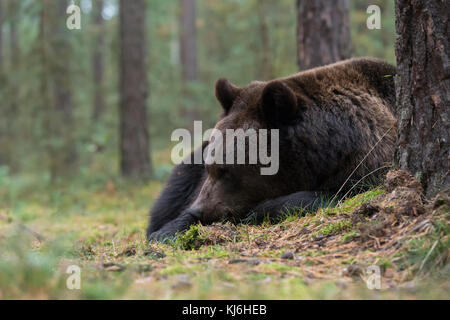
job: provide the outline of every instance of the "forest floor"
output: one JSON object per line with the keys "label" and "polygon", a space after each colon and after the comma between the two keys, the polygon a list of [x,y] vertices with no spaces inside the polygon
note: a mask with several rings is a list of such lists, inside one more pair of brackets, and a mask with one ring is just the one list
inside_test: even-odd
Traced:
{"label": "forest floor", "polygon": [[[148,244],[144,238],[149,206],[162,188],[158,181],[139,186],[116,183],[110,180],[94,191],[73,186],[50,191],[31,189],[24,194],[14,193],[14,181],[0,190],[0,206],[0,299],[272,299],[450,299],[449,221],[450,194],[444,192],[431,201],[424,201],[418,183],[404,172],[392,172],[387,179],[385,185],[348,199],[333,208],[322,208],[313,214],[303,215],[291,211],[281,223],[266,221],[261,225],[242,224],[234,225],[228,223],[209,226],[194,225],[174,242],[165,244]],[[71,264],[79,266],[81,271],[80,290],[67,289],[68,268]],[[376,290],[377,278],[381,287]]]}

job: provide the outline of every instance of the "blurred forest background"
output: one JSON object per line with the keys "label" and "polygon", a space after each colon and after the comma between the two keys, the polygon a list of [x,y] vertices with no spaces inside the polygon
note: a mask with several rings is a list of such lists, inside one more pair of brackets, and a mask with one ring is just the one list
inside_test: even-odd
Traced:
{"label": "blurred forest background", "polygon": [[[379,186],[344,201],[334,208],[322,208],[310,216],[294,210],[280,223],[202,226],[196,224],[173,244],[149,244],[145,235],[149,208],[171,170],[171,134],[176,127],[192,129],[194,120],[203,120],[203,130],[213,127],[222,110],[213,93],[216,80],[223,76],[240,87],[254,80],[268,80],[351,57],[373,56],[397,65],[396,87],[399,136],[395,162],[420,180],[429,199],[449,184],[448,167],[448,89],[448,1],[331,0],[0,0],[0,299],[69,298],[233,299],[334,298],[449,298],[449,233],[448,195],[426,206],[418,186],[391,190]],[[383,272],[383,291],[367,290],[364,282],[355,282],[364,266],[378,265]],[[83,268],[82,290],[71,290],[67,285],[67,266],[73,264]],[[381,29],[369,29],[371,4],[381,8]],[[80,7],[81,29],[69,30],[70,22]],[[369,219],[366,209],[376,200],[376,211]],[[419,288],[414,281],[422,277],[428,281]],[[437,270],[437,278],[428,277]]]}
{"label": "blurred forest background", "polygon": [[[125,176],[163,180],[170,171],[170,134],[177,127],[191,128],[193,119],[202,120],[205,129],[213,126],[221,110],[214,96],[214,83],[220,77],[226,77],[239,86],[254,80],[266,80],[295,73],[299,70],[297,41],[298,3],[294,0],[216,0],[200,1],[190,0],[176,1],[136,0],[128,9],[121,7],[119,0],[0,0],[0,188],[9,181],[18,184],[44,186],[77,181],[83,184],[96,185]],[[368,3],[364,0],[350,0],[349,5],[351,40],[348,44],[353,56],[374,56],[395,64],[394,47],[395,39],[394,2],[387,0],[370,1],[381,8],[381,29],[369,30],[366,25]],[[81,30],[69,30],[66,26],[67,6],[72,3],[81,7]],[[141,113],[135,115],[121,98],[121,94],[133,98],[134,93],[140,94]],[[148,131],[148,137],[126,136],[126,124],[133,126],[139,123],[143,132]],[[140,161],[146,164],[133,163],[136,151],[145,153]],[[132,59],[141,58],[142,65]],[[124,159],[126,151],[132,159]]]}

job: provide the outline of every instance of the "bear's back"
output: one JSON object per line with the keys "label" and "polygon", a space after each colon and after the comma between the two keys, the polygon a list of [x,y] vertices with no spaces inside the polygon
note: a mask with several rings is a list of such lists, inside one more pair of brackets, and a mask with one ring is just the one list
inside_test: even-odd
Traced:
{"label": "bear's back", "polygon": [[[383,167],[392,160],[393,151],[396,135],[394,67],[380,60],[369,58],[356,58],[301,72],[285,78],[279,79],[288,85],[297,96],[299,103],[299,108],[303,110],[303,118],[290,128],[297,140],[301,142],[303,153],[308,162],[315,165],[310,167],[312,180],[317,180],[315,186],[324,189],[338,189],[350,174],[356,181],[376,169]],[[359,165],[364,158],[364,165]]]}
{"label": "bear's back", "polygon": [[326,101],[331,100],[337,95],[346,94],[352,96],[370,95],[380,97],[386,104],[390,111],[394,113],[395,101],[395,87],[394,83],[395,67],[379,59],[363,57],[365,58],[353,58],[325,66],[315,68],[297,73],[291,76],[279,79],[289,85],[297,94],[301,100],[309,100],[317,102],[320,106],[320,101]]}

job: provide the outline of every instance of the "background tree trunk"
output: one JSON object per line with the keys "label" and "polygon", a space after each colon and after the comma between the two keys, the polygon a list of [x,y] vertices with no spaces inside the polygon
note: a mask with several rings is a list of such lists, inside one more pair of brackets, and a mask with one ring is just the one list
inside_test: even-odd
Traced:
{"label": "background tree trunk", "polygon": [[[4,10],[2,1],[0,1],[0,88],[4,88],[5,84],[4,79],[4,69],[3,38],[3,22],[4,14],[3,10]],[[5,136],[5,123],[4,119],[0,119],[0,166],[7,164],[5,151],[4,148],[6,142],[4,138]],[[0,108],[0,114],[4,114],[5,110],[4,111],[5,105],[1,103]]]}
{"label": "background tree trunk", "polygon": [[259,29],[262,48],[262,60],[260,80],[269,80],[273,78],[273,74],[271,61],[270,54],[271,50],[270,46],[270,42],[268,26],[265,9],[265,5],[266,1],[262,0],[256,4],[257,8],[257,12],[259,25]]}
{"label": "background tree trunk", "polygon": [[0,72],[3,65],[3,19],[4,15],[3,10],[3,3],[4,2],[0,1]]}
{"label": "background tree trunk", "polygon": [[196,7],[195,0],[181,0],[180,30],[180,57],[182,69],[182,79],[186,82],[196,81],[198,79],[197,60],[197,42],[196,19]]}
{"label": "background tree trunk", "polygon": [[19,39],[17,27],[17,20],[19,17],[18,12],[18,8],[20,4],[18,1],[10,0],[9,5],[10,6],[9,11],[9,22],[10,28],[10,47],[11,59],[13,66],[17,64],[17,62],[19,55]]}
{"label": "background tree trunk", "polygon": [[195,0],[180,0],[181,9],[179,26],[180,46],[180,57],[182,81],[182,91],[183,99],[180,106],[181,116],[184,118],[187,125],[192,128],[196,115],[194,110],[195,106],[195,97],[191,85],[198,80],[197,55],[197,41],[196,18],[196,4]]}
{"label": "background tree trunk", "polygon": [[[10,0],[9,5],[8,20],[9,18],[9,27],[10,35],[9,33],[10,61],[12,70],[16,70],[19,68],[20,58],[19,36],[17,27],[19,16],[19,8],[20,4],[18,1]],[[17,97],[19,88],[17,82],[17,75],[11,75],[9,78],[10,91],[11,97],[10,116],[17,116],[18,112]]]}
{"label": "background tree trunk", "polygon": [[396,160],[400,168],[408,170],[420,180],[428,197],[432,197],[439,192],[442,188],[450,186],[449,167],[450,156],[449,152],[450,134],[450,90],[449,27],[448,23],[450,8],[450,1],[428,1],[424,0],[408,1],[400,1],[396,0],[396,28],[397,36],[396,49],[397,67],[396,90],[399,123],[398,124],[399,136],[396,154]]}
{"label": "background tree trunk", "polygon": [[298,62],[299,70],[304,70],[346,59],[351,57],[352,49],[351,38],[349,24],[349,0],[297,0],[297,42]]}
{"label": "background tree trunk", "polygon": [[146,102],[148,93],[148,85],[146,59],[147,54],[146,39],[146,0],[120,0],[120,89],[121,93],[120,110],[120,139],[121,161],[121,171],[124,176],[135,178],[148,178],[151,173],[151,165],[149,145],[149,138],[147,120]]}
{"label": "background tree trunk", "polygon": [[77,163],[78,158],[76,145],[71,86],[70,61],[71,46],[70,43],[69,31],[66,27],[65,19],[68,2],[65,0],[43,0],[41,20],[41,32],[43,68],[42,89],[43,100],[42,103],[42,109],[46,114],[46,128],[49,139],[48,147],[49,151],[50,170],[53,179],[54,178],[76,173]]}
{"label": "background tree trunk", "polygon": [[17,24],[19,17],[19,7],[20,3],[16,1],[11,0],[7,2],[8,6],[6,13],[4,17],[8,19],[9,29],[9,65],[7,69],[5,62],[3,66],[4,70],[2,88],[4,88],[8,95],[9,103],[4,103],[4,108],[2,115],[4,118],[4,127],[2,148],[4,153],[4,161],[9,167],[12,172],[16,172],[18,169],[17,163],[14,159],[14,143],[17,132],[18,108],[17,100],[19,87],[18,84],[18,73],[14,71],[19,69],[19,58],[20,54],[18,30],[17,29]]}
{"label": "background tree trunk", "polygon": [[94,44],[92,62],[93,70],[94,94],[93,119],[95,123],[100,119],[104,109],[104,63],[105,65],[104,56],[104,21],[102,16],[103,6],[103,0],[95,0],[93,3],[93,24],[95,28]]}

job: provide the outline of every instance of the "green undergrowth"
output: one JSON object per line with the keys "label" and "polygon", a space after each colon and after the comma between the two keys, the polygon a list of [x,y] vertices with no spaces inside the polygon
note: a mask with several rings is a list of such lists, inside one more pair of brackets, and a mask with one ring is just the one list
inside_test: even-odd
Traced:
{"label": "green undergrowth", "polygon": [[[266,220],[261,225],[243,224],[233,225],[229,223],[210,226],[195,225],[172,241],[164,244],[148,244],[145,239],[148,209],[161,187],[159,181],[135,185],[107,179],[91,187],[85,188],[78,184],[31,190],[20,178],[16,186],[14,181],[8,181],[9,191],[0,187],[0,284],[0,299],[121,299],[126,298],[151,299],[279,299],[376,298],[449,298],[443,279],[448,280],[449,220],[448,211],[431,216],[429,231],[414,238],[403,240],[401,249],[387,256],[361,242],[361,224],[372,223],[363,219],[358,222],[352,218],[354,209],[382,194],[384,189],[377,188],[345,200],[336,207],[322,208],[316,212],[307,214],[298,210],[290,210],[281,222]],[[367,289],[363,282],[344,275],[347,268],[363,264],[377,264],[388,274],[394,272],[393,283],[399,284],[417,279],[430,279],[417,285],[414,290],[385,289],[376,292]],[[67,289],[68,268],[71,264],[81,268],[81,290]]]}

